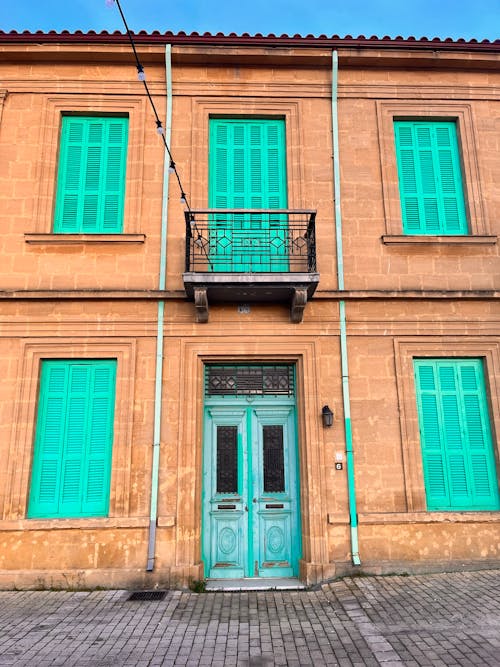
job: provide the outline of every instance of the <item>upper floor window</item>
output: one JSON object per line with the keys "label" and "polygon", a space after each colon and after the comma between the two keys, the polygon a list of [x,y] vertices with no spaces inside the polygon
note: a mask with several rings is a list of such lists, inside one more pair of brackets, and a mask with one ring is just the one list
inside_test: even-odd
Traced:
{"label": "upper floor window", "polygon": [[[258,272],[263,271],[288,271],[288,220],[286,215],[271,214],[272,209],[287,209],[286,146],[285,119],[270,118],[210,118],[209,156],[209,208],[232,209],[235,213],[213,215],[210,221],[210,263],[214,271]],[[251,210],[255,213],[245,212]]]}
{"label": "upper floor window", "polygon": [[123,229],[123,221],[128,131],[128,117],[67,115],[62,117],[62,122],[54,224],[54,232],[66,234],[83,234],[87,233],[112,234],[121,233]]}
{"label": "upper floor window", "polygon": [[395,120],[394,127],[401,207],[404,233],[411,235],[465,235],[469,233],[466,214],[456,123],[447,121],[423,121]]}

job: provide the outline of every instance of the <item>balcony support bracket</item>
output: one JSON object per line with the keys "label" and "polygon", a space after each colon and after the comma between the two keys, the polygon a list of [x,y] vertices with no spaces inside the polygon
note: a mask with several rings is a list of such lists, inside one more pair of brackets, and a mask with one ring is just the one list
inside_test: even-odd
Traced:
{"label": "balcony support bracket", "polygon": [[194,297],[196,313],[196,323],[204,323],[208,322],[209,316],[209,309],[207,293],[207,288],[194,288]]}
{"label": "balcony support bracket", "polygon": [[291,308],[291,323],[301,323],[303,320],[303,315],[305,307],[307,303],[307,298],[308,296],[306,288],[295,288],[292,299]]}

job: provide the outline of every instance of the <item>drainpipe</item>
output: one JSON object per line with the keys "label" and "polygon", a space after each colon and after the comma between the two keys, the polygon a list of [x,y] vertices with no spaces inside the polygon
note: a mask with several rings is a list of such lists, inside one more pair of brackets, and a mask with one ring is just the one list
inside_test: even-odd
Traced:
{"label": "drainpipe", "polygon": [[[146,571],[150,572],[154,570],[158,505],[159,470],[161,433],[163,371],[164,315],[165,301],[159,298],[157,318],[156,357],[154,411],[154,423],[153,446],[149,532],[147,565]],[[159,281],[158,289],[161,291],[165,290],[166,282],[166,267],[168,215],[169,177],[169,157],[166,148],[164,154],[163,186],[162,199]],[[165,48],[165,57],[167,100],[165,138],[168,146],[170,146],[171,138],[172,114],[172,81],[171,58],[171,45],[167,44]]]}
{"label": "drainpipe", "polygon": [[[340,299],[339,304],[340,334],[341,366],[344,418],[346,445],[346,468],[347,472],[351,543],[351,556],[353,565],[361,565],[359,553],[358,530],[358,519],[357,515],[352,434],[350,410],[349,376],[348,367],[347,344],[345,301]],[[340,188],[339,142],[338,127],[338,56],[337,51],[332,51],[332,127],[334,183],[335,217],[336,245],[338,290],[344,290],[344,275],[342,237],[342,226]]]}

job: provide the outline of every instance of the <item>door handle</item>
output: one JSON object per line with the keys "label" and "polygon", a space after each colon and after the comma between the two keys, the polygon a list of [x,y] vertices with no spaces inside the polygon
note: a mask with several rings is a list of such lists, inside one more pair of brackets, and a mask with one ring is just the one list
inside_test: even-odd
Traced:
{"label": "door handle", "polygon": [[245,511],[248,512],[248,507],[249,506],[245,505]]}
{"label": "door handle", "polygon": [[253,503],[256,503],[257,502],[256,498],[253,498]]}

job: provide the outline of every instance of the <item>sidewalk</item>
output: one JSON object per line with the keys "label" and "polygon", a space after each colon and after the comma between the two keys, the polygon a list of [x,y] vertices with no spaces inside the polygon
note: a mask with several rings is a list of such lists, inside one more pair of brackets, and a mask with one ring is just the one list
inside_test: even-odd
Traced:
{"label": "sidewalk", "polygon": [[196,594],[170,590],[161,601],[128,601],[128,591],[62,592],[43,591],[21,592],[0,592],[0,665],[27,665],[34,667],[49,665],[135,666],[166,665],[247,666],[367,665],[431,667],[464,665],[500,666],[500,570],[412,576],[348,578],[334,582],[314,591],[287,591]]}

